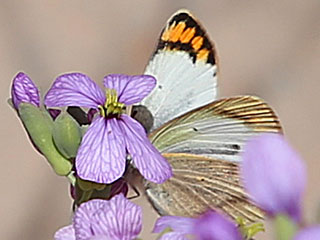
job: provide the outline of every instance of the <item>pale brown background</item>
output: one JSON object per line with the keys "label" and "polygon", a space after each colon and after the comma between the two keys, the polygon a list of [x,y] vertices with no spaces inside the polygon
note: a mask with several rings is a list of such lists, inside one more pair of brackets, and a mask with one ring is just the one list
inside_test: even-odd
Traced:
{"label": "pale brown background", "polygon": [[[182,7],[190,9],[201,21],[217,44],[221,62],[220,91],[222,97],[243,94],[254,94],[263,97],[276,109],[283,123],[287,137],[304,158],[308,167],[308,187],[305,200],[306,215],[309,222],[314,220],[320,198],[319,185],[320,176],[319,171],[319,125],[320,113],[319,109],[320,51],[320,0],[302,1],[298,0],[270,1],[245,0],[225,1],[198,1],[128,0],[124,1],[88,0],[53,0],[49,1],[39,0],[30,1],[4,0],[0,2],[0,26],[1,122],[1,162],[0,239],[19,240],[23,239],[38,240],[52,239],[53,233],[60,227],[69,223],[71,203],[68,192],[68,184],[64,178],[55,176],[45,161],[31,146],[18,118],[6,103],[12,78],[19,71],[23,70],[29,75],[44,93],[58,74],[70,71],[81,71],[89,75],[100,84],[103,76],[109,73],[141,74],[153,49],[160,31],[169,16]],[[153,225],[154,214],[149,205],[144,202],[144,239],[151,239],[147,234]]]}

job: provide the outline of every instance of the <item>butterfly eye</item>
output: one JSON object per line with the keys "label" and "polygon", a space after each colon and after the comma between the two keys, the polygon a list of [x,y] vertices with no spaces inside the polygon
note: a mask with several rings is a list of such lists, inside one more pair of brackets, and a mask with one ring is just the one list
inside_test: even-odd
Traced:
{"label": "butterfly eye", "polygon": [[138,106],[133,106],[132,112],[131,116],[141,124],[144,128],[147,134],[149,133],[153,125],[154,120],[153,116],[149,110],[145,106],[141,105],[136,105]]}

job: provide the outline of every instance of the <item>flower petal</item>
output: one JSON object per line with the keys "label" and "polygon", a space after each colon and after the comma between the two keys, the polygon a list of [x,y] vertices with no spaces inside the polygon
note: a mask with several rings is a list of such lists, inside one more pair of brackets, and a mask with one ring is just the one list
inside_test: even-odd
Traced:
{"label": "flower petal", "polygon": [[54,238],[56,240],[76,240],[75,233],[75,231],[73,225],[68,225],[70,226],[66,226],[60,229],[55,233]]}
{"label": "flower petal", "polygon": [[118,101],[127,105],[131,105],[139,102],[144,98],[152,91],[156,84],[156,79],[149,75],[141,75],[131,76],[119,74],[114,74],[104,77],[104,83],[105,87],[111,89],[115,89],[118,94]]}
{"label": "flower petal", "polygon": [[142,214],[140,206],[137,205],[131,202],[124,197],[122,193],[114,197],[109,201],[107,201],[102,210],[98,213],[97,217],[99,220],[96,224],[92,226],[93,231],[97,234],[106,234],[110,239],[119,240],[131,240],[136,238],[141,231],[142,227]]}
{"label": "flower petal", "polygon": [[76,239],[79,240],[86,240],[98,234],[95,234],[92,230],[92,225],[96,224],[99,220],[97,216],[99,211],[103,211],[104,206],[108,203],[107,202],[106,200],[95,199],[84,203],[80,205],[80,206],[77,210],[73,218],[73,223],[75,231]]}
{"label": "flower petal", "polygon": [[250,140],[245,147],[243,155],[242,175],[244,178],[244,183],[247,190],[257,204],[271,215],[280,214],[287,214],[297,221],[301,218],[301,208],[302,194],[304,190],[306,178],[305,167],[302,161],[296,152],[291,148],[282,135],[274,134],[263,134]]}
{"label": "flower petal", "polygon": [[18,107],[21,102],[30,103],[38,107],[40,106],[40,98],[38,89],[34,83],[32,81],[25,73],[21,72],[16,75],[16,76],[13,80],[11,92],[12,97],[12,101],[14,105],[15,108],[18,109]]}
{"label": "flower petal", "polygon": [[298,232],[298,233],[294,238],[294,240],[316,240],[320,239],[320,225],[316,225],[318,226],[314,226],[306,228]]}
{"label": "flower petal", "polygon": [[165,234],[161,236],[159,240],[189,240],[189,238],[187,238],[186,239],[185,234],[177,233],[179,232],[168,232],[170,233],[165,233]]}
{"label": "flower petal", "polygon": [[101,183],[109,184],[121,177],[125,170],[126,153],[125,148],[125,143],[123,135],[116,118],[108,119],[100,117],[95,119],[88,129],[83,138],[76,157],[76,168],[78,176],[83,179]]}
{"label": "flower petal", "polygon": [[156,183],[162,183],[172,176],[172,170],[170,164],[152,144],[149,140],[146,134],[144,128],[140,125],[141,124],[127,115],[123,114],[119,120],[119,124],[125,136],[126,147],[133,160],[134,163],[140,172],[146,179]]}
{"label": "flower petal", "polygon": [[82,107],[93,108],[97,108],[98,105],[103,105],[105,101],[105,96],[103,92],[96,83],[92,81],[89,77],[84,74],[80,73],[70,73],[59,76],[54,82],[52,86],[45,96],[45,105],[49,107],[77,106]]}
{"label": "flower petal", "polygon": [[77,240],[98,239],[101,237],[102,239],[123,240],[130,240],[135,238],[140,233],[142,226],[142,215],[141,208],[137,205],[131,202],[124,197],[122,193],[114,197],[110,200],[92,200],[81,204],[75,214],[73,221]]}
{"label": "flower petal", "polygon": [[100,235],[98,236],[94,236],[89,239],[90,240],[114,240],[106,236]]}
{"label": "flower petal", "polygon": [[198,238],[196,239],[203,240],[210,239],[237,240],[241,240],[243,239],[241,235],[241,234],[237,228],[236,224],[222,215],[212,211],[209,211],[197,219],[193,227],[193,231],[192,231]]}
{"label": "flower petal", "polygon": [[194,235],[200,240],[212,239],[235,240],[241,240],[242,238],[241,234],[238,230],[236,224],[227,219],[223,216],[214,212],[210,211],[205,214],[201,216],[197,219],[196,218],[192,218],[173,216],[168,216],[160,217],[157,221],[153,230],[153,232],[158,233],[163,231],[167,228],[170,228],[174,231],[164,234],[160,240],[181,239],[187,239],[186,236],[189,235]]}
{"label": "flower petal", "polygon": [[196,219],[192,218],[176,216],[164,216],[159,218],[158,218],[155,224],[153,231],[153,233],[159,233],[163,231],[167,228],[171,228],[173,231],[178,232],[182,234],[187,234],[192,232]]}

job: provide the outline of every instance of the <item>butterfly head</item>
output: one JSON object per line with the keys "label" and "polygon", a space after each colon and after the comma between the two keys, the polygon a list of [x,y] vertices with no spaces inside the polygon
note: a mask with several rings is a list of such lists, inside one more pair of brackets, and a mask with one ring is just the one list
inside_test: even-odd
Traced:
{"label": "butterfly head", "polygon": [[147,134],[148,133],[149,133],[152,127],[153,127],[154,119],[152,114],[148,109],[146,106],[140,105],[136,105],[138,106],[133,106],[131,116],[141,124],[144,128]]}

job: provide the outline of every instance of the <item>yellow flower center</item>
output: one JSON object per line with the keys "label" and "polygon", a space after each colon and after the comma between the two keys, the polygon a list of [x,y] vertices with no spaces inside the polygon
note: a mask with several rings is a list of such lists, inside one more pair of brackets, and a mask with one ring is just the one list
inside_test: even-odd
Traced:
{"label": "yellow flower center", "polygon": [[104,105],[104,106],[99,105],[100,113],[102,117],[107,117],[111,115],[115,115],[117,116],[121,115],[125,107],[125,104],[123,103],[118,102],[118,97],[117,93],[115,89],[106,89],[106,101]]}

